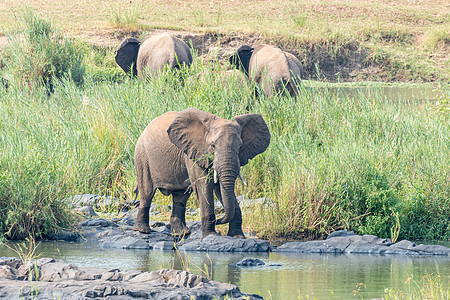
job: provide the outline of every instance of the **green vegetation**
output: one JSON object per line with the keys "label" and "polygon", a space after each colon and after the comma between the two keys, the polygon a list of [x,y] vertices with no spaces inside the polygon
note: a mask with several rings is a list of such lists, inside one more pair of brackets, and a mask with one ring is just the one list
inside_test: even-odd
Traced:
{"label": "green vegetation", "polygon": [[25,10],[20,18],[16,20],[16,27],[12,29],[7,35],[9,44],[15,46],[7,48],[2,56],[3,64],[5,64],[5,77],[23,87],[34,88],[42,84],[51,89],[52,81],[56,79],[69,78],[79,85],[83,82],[83,78],[85,70],[82,64],[83,59],[80,51],[76,49],[72,42],[68,39],[58,30],[54,29],[50,22],[39,17],[31,10]]}
{"label": "green vegetation", "polygon": [[[318,237],[340,228],[387,237],[418,239],[448,239],[450,231],[450,197],[449,174],[450,125],[448,121],[448,86],[443,85],[439,104],[417,104],[401,98],[386,98],[375,85],[370,95],[350,93],[340,87],[325,88],[320,83],[302,82],[298,98],[283,97],[252,99],[252,88],[230,78],[225,87],[220,74],[225,68],[219,63],[205,63],[195,58],[192,67],[177,74],[170,71],[144,82],[126,76],[114,65],[111,51],[75,42],[68,48],[80,60],[83,52],[84,62],[76,60],[76,70],[87,70],[82,82],[71,71],[46,73],[40,78],[43,83],[52,82],[53,92],[48,94],[47,87],[35,84],[32,89],[23,88],[21,73],[14,72],[18,66],[10,63],[11,56],[6,55],[6,64],[0,74],[8,79],[8,88],[0,85],[0,229],[0,233],[8,238],[43,237],[60,227],[68,226],[75,218],[64,198],[85,192],[107,194],[124,199],[131,199],[135,180],[133,161],[135,143],[141,132],[152,119],[168,111],[195,107],[227,119],[250,112],[263,114],[273,136],[268,150],[251,161],[242,171],[248,186],[237,183],[237,193],[251,198],[268,197],[275,203],[271,206],[261,206],[245,212],[244,225],[264,237]],[[46,28],[39,33],[45,36],[53,30],[43,21],[31,15],[30,29]],[[48,57],[49,70],[59,70],[55,59]],[[155,201],[170,201],[158,194]],[[210,75],[198,79],[200,72]],[[188,205],[197,205],[192,198]]]}
{"label": "green vegetation", "polygon": [[410,277],[405,281],[406,289],[404,290],[399,290],[395,291],[391,289],[385,289],[384,299],[389,300],[399,300],[403,299],[420,300],[444,300],[449,299],[450,293],[450,288],[446,288],[440,274],[430,274],[424,276],[418,281]]}

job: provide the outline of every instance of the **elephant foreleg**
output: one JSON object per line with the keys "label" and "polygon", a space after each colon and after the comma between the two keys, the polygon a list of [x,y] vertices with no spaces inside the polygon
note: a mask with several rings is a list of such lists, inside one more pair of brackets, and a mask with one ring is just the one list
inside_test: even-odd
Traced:
{"label": "elephant foreleg", "polygon": [[[236,204],[235,207],[235,212],[233,220],[229,222],[229,229],[227,235],[229,236],[246,239],[242,229],[242,215],[241,210],[238,204]],[[214,187],[214,193],[219,201],[222,205],[223,207],[223,202],[221,194],[220,187],[217,183]]]}
{"label": "elephant foreleg", "polygon": [[188,235],[191,233],[186,224],[185,220],[186,204],[191,192],[189,191],[179,190],[181,191],[176,191],[172,192],[173,202],[172,214],[170,220],[171,228],[171,232],[173,236],[180,236],[180,237]]}

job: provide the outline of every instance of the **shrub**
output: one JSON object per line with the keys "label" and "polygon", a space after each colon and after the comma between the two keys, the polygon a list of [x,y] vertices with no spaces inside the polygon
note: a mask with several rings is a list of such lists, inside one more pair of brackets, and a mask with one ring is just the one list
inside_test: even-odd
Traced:
{"label": "shrub", "polygon": [[54,28],[50,22],[40,17],[30,9],[27,9],[23,12],[21,17],[16,17],[16,23],[11,31],[7,34],[9,46],[5,51],[4,60],[5,68],[7,75],[11,81],[23,86],[33,88],[41,84],[46,85],[48,89],[52,89],[54,78],[60,79],[66,77],[74,81],[78,85],[82,84],[85,71],[82,54],[74,45],[71,40],[65,37],[60,30]]}

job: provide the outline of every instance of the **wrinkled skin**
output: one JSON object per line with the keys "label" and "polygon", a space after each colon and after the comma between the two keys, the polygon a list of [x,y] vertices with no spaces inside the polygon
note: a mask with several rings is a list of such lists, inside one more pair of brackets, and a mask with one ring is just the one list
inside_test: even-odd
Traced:
{"label": "wrinkled skin", "polygon": [[179,68],[184,65],[189,66],[192,62],[192,57],[189,46],[185,42],[178,38],[172,36],[167,33],[162,33],[148,38],[141,43],[137,38],[127,38],[122,41],[117,50],[115,58],[117,64],[126,72],[131,71],[133,75],[143,79],[147,70],[154,75],[156,75],[163,70],[166,64],[171,68]]}
{"label": "wrinkled skin", "polygon": [[[192,191],[196,193],[200,205],[203,237],[212,234],[216,234],[215,225],[229,223],[228,235],[244,238],[244,234],[242,230],[242,215],[234,193],[235,181],[240,172],[240,167],[248,163],[248,160],[265,151],[270,142],[270,134],[266,124],[262,117],[257,114],[248,114],[235,117],[233,122],[193,108],[189,108],[180,112],[168,112],[153,120],[143,132],[137,142],[135,149],[135,168],[137,180],[137,191],[140,195],[140,204],[136,223],[133,229],[145,233],[150,233],[149,220],[149,211],[155,191],[159,189],[164,195],[173,195],[173,208],[170,220],[173,235],[178,236],[186,235],[190,233],[185,221],[186,203]],[[224,217],[216,221],[214,210],[214,193],[223,205],[225,213]],[[213,178],[213,169],[217,172],[217,184]]]}
{"label": "wrinkled skin", "polygon": [[295,56],[278,48],[265,44],[252,47],[248,45],[243,45],[239,47],[229,60],[232,66],[235,66],[245,73],[250,79],[260,84],[266,96],[270,96],[275,92],[279,92],[286,88],[289,92],[291,96],[297,95],[298,91],[296,84],[300,82],[302,76],[303,70],[301,63]]}

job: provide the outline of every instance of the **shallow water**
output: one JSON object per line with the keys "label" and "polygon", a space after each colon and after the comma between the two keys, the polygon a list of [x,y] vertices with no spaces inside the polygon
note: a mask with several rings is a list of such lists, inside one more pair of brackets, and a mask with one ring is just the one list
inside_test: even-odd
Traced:
{"label": "shallow water", "polygon": [[[367,299],[383,296],[385,288],[408,291],[414,281],[420,284],[423,276],[440,273],[442,284],[446,289],[449,285],[450,275],[450,257],[411,257],[389,256],[351,255],[323,255],[301,254],[259,253],[216,253],[192,252],[182,253],[140,250],[102,249],[93,244],[60,242],[41,242],[36,253],[41,253],[41,257],[49,257],[58,258],[75,265],[127,270],[135,269],[145,271],[157,270],[162,268],[189,269],[193,272],[199,274],[206,272],[204,266],[208,266],[207,270],[212,271],[212,279],[224,282],[230,282],[239,286],[244,292],[261,294],[266,299],[297,299],[299,295],[320,299]],[[267,266],[248,268],[239,268],[228,265],[237,262],[246,257],[253,257],[261,259],[267,264],[278,264],[282,266]],[[14,252],[0,245],[0,256],[17,256]],[[409,285],[404,283],[409,278],[413,278]],[[359,289],[359,294],[354,292]]]}
{"label": "shallow water", "polygon": [[400,85],[392,85],[384,86],[376,85],[358,86],[334,84],[330,86],[317,85],[311,82],[305,84],[306,89],[321,91],[325,91],[332,95],[347,95],[352,98],[373,99],[385,99],[389,101],[406,101],[411,104],[417,104],[436,101],[442,93],[438,88],[430,85],[408,85],[404,86]]}

